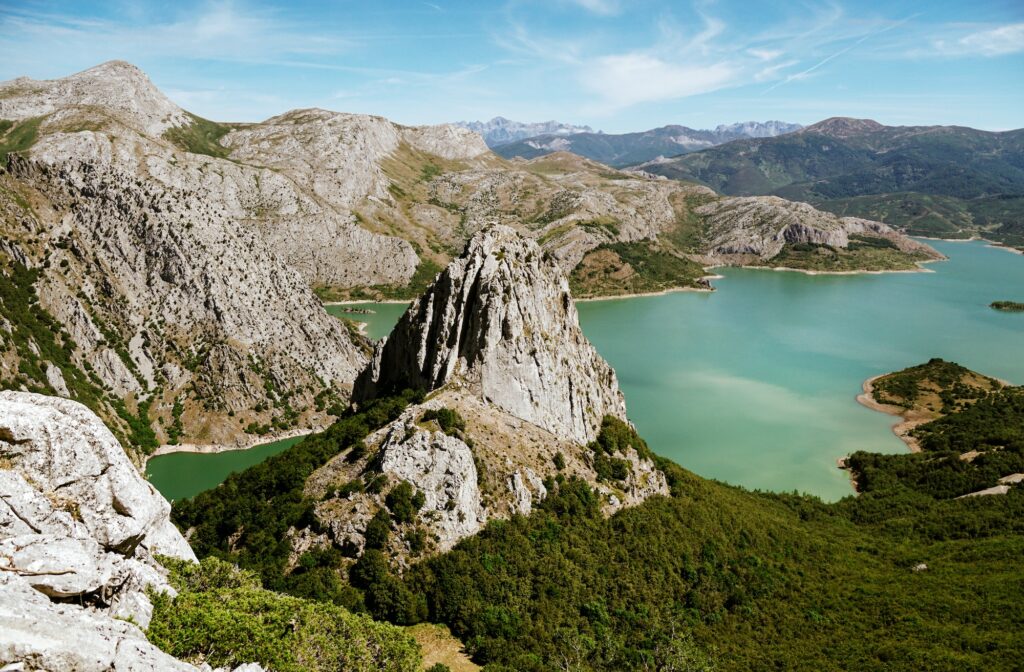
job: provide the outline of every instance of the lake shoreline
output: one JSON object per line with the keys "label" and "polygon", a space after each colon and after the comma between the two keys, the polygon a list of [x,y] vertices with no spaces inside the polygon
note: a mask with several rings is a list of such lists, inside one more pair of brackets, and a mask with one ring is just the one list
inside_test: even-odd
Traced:
{"label": "lake shoreline", "polygon": [[892,425],[892,431],[908,448],[911,453],[918,453],[922,451],[917,439],[909,435],[912,429],[933,419],[924,414],[916,413],[913,410],[894,405],[881,403],[876,400],[873,395],[875,381],[890,374],[891,372],[874,376],[864,381],[861,394],[857,395],[856,400],[862,405],[875,411],[898,417],[902,420]]}
{"label": "lake shoreline", "polygon": [[[592,297],[574,298],[573,301],[577,303],[582,302],[591,302],[612,300],[663,296],[674,293],[684,292],[712,293],[717,290],[713,288],[691,287],[677,287],[655,292],[647,292],[611,295],[605,295]],[[711,280],[720,279],[724,277],[720,275],[702,276],[702,279]]]}
{"label": "lake shoreline", "polygon": [[323,430],[323,428],[303,428],[270,434],[254,438],[237,445],[227,444],[165,444],[160,446],[152,453],[146,456],[143,466],[143,472],[149,460],[156,457],[178,453],[215,454],[227,452],[248,450],[257,446],[293,438],[306,436]]}
{"label": "lake shoreline", "polygon": [[[899,406],[879,403],[873,396],[875,381],[892,372],[873,376],[864,381],[862,385],[862,393],[856,396],[856,401],[863,406],[871,410],[900,418],[900,422],[893,424],[891,430],[907,447],[910,453],[921,453],[921,448],[916,438],[910,435],[910,431],[917,426],[931,420],[929,417],[911,417],[912,411]],[[848,463],[849,455],[836,459],[836,466],[840,469],[848,472],[851,486],[855,494],[859,495],[860,491],[857,485],[857,474]]]}

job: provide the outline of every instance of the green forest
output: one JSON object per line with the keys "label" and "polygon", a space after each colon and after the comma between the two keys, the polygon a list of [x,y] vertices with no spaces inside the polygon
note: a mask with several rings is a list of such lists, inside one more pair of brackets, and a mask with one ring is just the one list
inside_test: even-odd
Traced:
{"label": "green forest", "polygon": [[[701,478],[664,459],[657,458],[671,485],[671,497],[656,497],[605,519],[590,486],[575,479],[549,479],[549,495],[531,515],[495,521],[448,552],[423,560],[402,573],[381,550],[336,549],[306,553],[288,573],[286,528],[318,527],[301,485],[310,472],[338,452],[366,450],[360,439],[416,399],[411,393],[346,416],[329,430],[189,501],[174,504],[174,519],[182,529],[195,528],[190,541],[199,556],[214,556],[255,572],[266,587],[401,625],[427,621],[447,624],[485,670],[1012,670],[1024,656],[1021,555],[1024,551],[1024,488],[1012,488],[1007,495],[951,499],[993,484],[1003,475],[1024,471],[1024,389],[1006,387],[916,429],[923,453],[884,456],[857,452],[849,458],[861,494],[829,505],[807,495],[754,492]],[[607,422],[597,444],[644,443],[625,424]],[[378,524],[387,535],[395,513],[384,511]],[[956,456],[977,449],[982,455],[969,463]],[[388,499],[407,504],[406,491]]]}

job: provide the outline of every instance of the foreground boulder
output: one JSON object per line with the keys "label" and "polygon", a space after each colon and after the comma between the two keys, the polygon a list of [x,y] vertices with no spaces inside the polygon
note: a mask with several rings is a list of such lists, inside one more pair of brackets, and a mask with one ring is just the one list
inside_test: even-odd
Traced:
{"label": "foreground boulder", "polygon": [[78,402],[24,392],[0,391],[0,664],[20,664],[24,670],[196,670],[149,644],[143,632],[153,613],[146,591],[173,592],[165,570],[156,562],[155,554],[195,561],[191,548],[169,520],[170,505],[134,468],[119,444],[99,418]]}

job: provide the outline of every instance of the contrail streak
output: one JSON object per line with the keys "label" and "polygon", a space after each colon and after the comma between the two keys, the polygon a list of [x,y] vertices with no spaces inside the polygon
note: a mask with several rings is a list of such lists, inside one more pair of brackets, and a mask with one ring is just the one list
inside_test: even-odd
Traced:
{"label": "contrail streak", "polygon": [[858,39],[852,44],[837,52],[823,59],[805,70],[795,74],[787,76],[784,80],[776,83],[763,92],[767,93],[794,80],[800,79],[836,58],[850,51],[862,43],[871,38],[895,28],[920,15],[919,13],[909,16],[895,23],[873,32],[867,34]]}

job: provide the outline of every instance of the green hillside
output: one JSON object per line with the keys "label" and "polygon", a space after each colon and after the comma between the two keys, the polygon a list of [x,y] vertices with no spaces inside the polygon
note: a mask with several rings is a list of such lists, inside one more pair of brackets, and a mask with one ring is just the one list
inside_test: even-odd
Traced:
{"label": "green hillside", "polygon": [[911,234],[965,237],[979,234],[1014,245],[1024,245],[1024,130],[995,133],[960,127],[887,127],[857,120],[831,119],[795,133],[772,138],[736,141],[645,167],[647,171],[676,179],[698,181],[730,196],[771,194],[804,201],[839,214],[869,217],[906,228]]}

